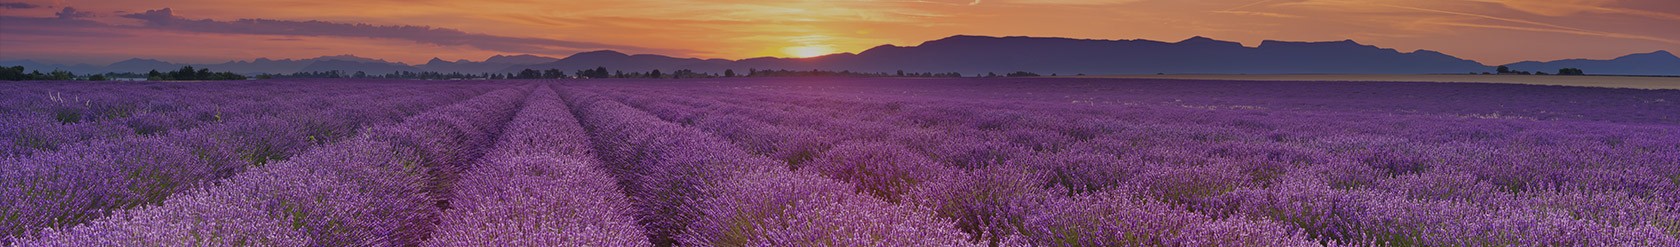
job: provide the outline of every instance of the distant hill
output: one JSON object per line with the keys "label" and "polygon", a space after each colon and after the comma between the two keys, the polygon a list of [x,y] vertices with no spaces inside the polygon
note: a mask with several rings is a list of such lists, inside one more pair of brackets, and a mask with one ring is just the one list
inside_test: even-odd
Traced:
{"label": "distant hill", "polygon": [[552,62],[560,59],[556,58],[531,55],[514,55],[510,56],[496,55],[486,59],[483,63],[500,64],[536,64]]}
{"label": "distant hill", "polygon": [[[698,72],[717,73],[730,68],[742,73],[749,69],[821,70],[865,72],[959,72],[967,75],[1027,71],[1042,74],[1368,74],[1449,74],[1491,72],[1494,68],[1480,63],[1429,50],[1405,52],[1363,44],[1350,40],[1323,42],[1264,41],[1251,48],[1235,42],[1196,37],[1176,42],[1145,40],[1110,40],[1028,37],[996,37],[959,35],[908,46],[881,45],[855,54],[844,53],[808,58],[753,58],[737,60],[684,58],[646,54],[634,55],[608,50],[577,53],[562,59],[532,55],[496,55],[481,61],[433,59],[423,64],[413,65],[347,55],[300,59],[238,61],[215,64],[194,64],[195,67],[249,74],[338,70],[350,73],[357,71],[380,74],[396,71],[416,71],[479,73],[515,73],[524,69],[559,69],[570,74],[577,70],[599,67],[628,72],[634,71],[691,69]],[[1524,62],[1509,65],[1518,70],[1555,72],[1558,68],[1571,67],[1583,69],[1590,74],[1680,75],[1680,59],[1665,51],[1629,55],[1613,60],[1592,60],[1576,59],[1547,62]],[[146,59],[131,59],[105,66],[83,65],[50,65],[27,61],[0,61],[0,66],[22,65],[32,69],[50,70],[58,67],[79,73],[96,72],[144,72],[152,69],[171,70],[186,65]]]}
{"label": "distant hill", "polygon": [[[337,65],[368,64],[383,64],[367,66],[390,67],[388,65],[403,67],[408,66],[379,59],[358,57],[351,55],[338,55],[296,60],[290,59],[273,60],[266,58],[260,58],[250,61],[233,61],[215,64],[192,64],[174,63],[157,60],[136,58],[121,61],[104,66],[84,65],[67,65],[45,64],[27,60],[13,61],[0,61],[0,66],[23,66],[31,70],[49,71],[55,69],[60,69],[80,73],[125,72],[144,73],[152,70],[165,71],[177,70],[184,66],[192,66],[196,68],[209,68],[215,71],[226,71],[244,74],[279,73],[290,73],[302,71],[313,71],[309,69],[332,68]],[[321,65],[315,64],[325,62]],[[352,69],[356,67],[345,67]]]}
{"label": "distant hill", "polygon": [[228,71],[247,74],[259,74],[266,73],[283,74],[301,71],[313,71],[309,67],[321,68],[329,66],[313,66],[317,63],[325,62],[344,61],[360,63],[370,63],[393,64],[381,59],[367,58],[350,55],[337,55],[297,60],[287,59],[273,60],[265,58],[259,58],[252,61],[236,61],[217,64],[200,64],[192,66],[207,68],[219,71]]}
{"label": "distant hill", "polygon": [[1632,75],[1655,75],[1680,76],[1680,58],[1667,51],[1656,51],[1656,52],[1628,55],[1609,60],[1573,59],[1559,60],[1546,62],[1530,61],[1521,62],[1505,65],[1514,70],[1554,73],[1563,68],[1578,68],[1589,74]]}
{"label": "distant hill", "polygon": [[719,73],[726,69],[736,69],[744,72],[749,67],[740,67],[734,60],[716,59],[678,58],[660,55],[632,55],[610,50],[602,50],[575,54],[552,62],[510,67],[498,72],[505,73],[513,73],[525,69],[534,69],[538,70],[551,69],[561,69],[568,73],[582,69],[592,69],[598,67],[605,67],[610,70],[629,71],[647,71],[656,69],[669,71],[677,69],[689,69],[701,72]]}
{"label": "distant hill", "polygon": [[117,62],[106,66],[102,68],[103,71],[114,72],[134,72],[143,73],[151,70],[166,71],[171,71],[180,69],[182,65],[175,64],[158,60],[134,58]]}
{"label": "distant hill", "polygon": [[64,65],[62,64],[50,64],[42,63],[30,60],[9,60],[5,61],[0,61],[0,66],[4,66],[8,67],[13,66],[22,66],[29,70],[36,70],[44,72],[55,70],[55,69],[60,70],[70,71],[78,73],[82,73],[90,71],[100,71],[106,66],[101,66],[85,64]]}
{"label": "distant hill", "polygon": [[610,51],[585,52],[555,62],[512,68],[508,70],[554,68],[590,68],[601,66],[614,70],[635,71],[684,68],[702,72],[718,72],[725,69],[847,70],[865,72],[893,72],[899,70],[918,72],[1004,73],[1016,71],[1029,71],[1044,74],[1152,74],[1157,73],[1268,74],[1326,73],[1349,74],[1391,74],[1462,73],[1492,71],[1489,66],[1431,51],[1403,52],[1360,44],[1352,41],[1322,42],[1296,42],[1266,41],[1257,47],[1245,47],[1238,43],[1198,37],[1174,43],[1145,40],[1096,40],[1055,38],[954,36],[907,47],[884,45],[855,54],[843,53],[811,58],[757,58],[737,60],[678,58],[655,55],[631,55]]}
{"label": "distant hill", "polygon": [[330,71],[334,70],[343,71],[346,73],[363,72],[376,75],[404,71],[420,71],[418,68],[398,63],[359,61],[332,60],[325,60],[321,61],[314,61],[299,71]]}
{"label": "distant hill", "polygon": [[425,71],[444,72],[481,73],[501,73],[511,67],[526,65],[547,63],[560,60],[555,58],[530,55],[519,55],[511,56],[495,55],[481,62],[475,62],[466,60],[446,61],[438,58],[434,58],[425,64],[414,66]]}
{"label": "distant hill", "polygon": [[304,59],[278,59],[259,58],[249,61],[235,61],[213,64],[195,64],[173,63],[150,59],[134,58],[103,66],[81,64],[72,65],[47,64],[26,60],[0,61],[0,66],[23,66],[29,69],[47,71],[59,69],[80,73],[126,72],[144,73],[151,70],[168,71],[191,65],[197,68],[209,68],[216,71],[227,71],[245,74],[260,74],[264,73],[283,74],[298,72],[336,70],[348,72],[361,71],[380,74],[396,71],[428,71],[478,73],[498,72],[513,66],[551,62],[559,59],[532,55],[493,56],[482,62],[475,62],[463,60],[452,62],[435,59],[426,64],[412,66],[380,59],[359,57],[352,55],[336,55]]}
{"label": "distant hill", "polygon": [[895,67],[916,71],[954,71],[968,73],[988,72],[1029,71],[1041,73],[1132,74],[1176,73],[1202,73],[1223,74],[1246,73],[1279,74],[1312,73],[1383,73],[1404,74],[1427,73],[1460,73],[1486,71],[1486,65],[1430,51],[1409,53],[1359,44],[1351,40],[1334,42],[1296,42],[1264,41],[1259,47],[1245,47],[1238,43],[1197,37],[1174,43],[1146,40],[1091,40],[1056,38],[955,36],[910,47],[882,46],[854,55],[843,55],[826,58],[822,62],[856,70],[873,71],[889,70]]}

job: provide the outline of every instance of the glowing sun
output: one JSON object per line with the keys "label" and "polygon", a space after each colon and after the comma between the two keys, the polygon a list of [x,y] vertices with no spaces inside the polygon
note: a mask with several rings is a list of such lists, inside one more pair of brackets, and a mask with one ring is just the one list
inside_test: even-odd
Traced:
{"label": "glowing sun", "polygon": [[788,47],[783,49],[783,52],[790,56],[798,58],[806,58],[832,54],[835,50],[832,46],[826,45],[806,45],[802,46]]}

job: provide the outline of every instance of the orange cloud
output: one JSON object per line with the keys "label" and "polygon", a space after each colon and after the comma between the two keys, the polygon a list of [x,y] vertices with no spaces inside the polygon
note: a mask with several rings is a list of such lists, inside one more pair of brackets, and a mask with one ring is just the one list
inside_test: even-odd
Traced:
{"label": "orange cloud", "polygon": [[[1178,40],[1192,36],[1204,36],[1255,44],[1262,40],[1338,40],[1356,38],[1363,43],[1402,49],[1433,49],[1490,63],[1570,57],[1606,57],[1661,49],[1680,50],[1680,33],[1669,31],[1680,24],[1680,3],[1669,0],[1569,0],[1545,1],[1487,0],[1219,0],[1197,1],[1149,0],[866,0],[835,1],[663,0],[572,1],[491,0],[481,1],[407,0],[329,1],[317,0],[101,0],[68,2],[80,13],[93,13],[87,20],[110,25],[142,26],[148,23],[118,16],[168,7],[184,18],[229,22],[241,19],[306,22],[359,23],[377,26],[423,26],[481,35],[647,48],[671,55],[722,58],[801,55],[816,51],[857,52],[882,44],[911,45],[956,34],[1054,36],[1084,38]],[[427,55],[400,60],[417,64],[435,55],[446,59],[481,59],[485,54],[512,53],[564,56],[578,49],[511,49],[461,44],[420,43],[396,45],[388,39],[339,37],[333,40],[365,46],[376,44]],[[211,45],[233,50],[280,50],[265,46],[284,45],[325,49],[320,55],[354,53],[365,56],[382,56],[350,45],[227,41]],[[0,35],[0,59],[13,59],[24,53],[20,47],[45,48],[53,44],[23,44],[44,39],[69,39],[39,32]],[[50,18],[64,6],[53,0],[13,0],[24,4],[54,8],[0,9],[0,16]],[[127,50],[181,50],[166,42],[125,42],[135,37],[115,37],[76,43],[131,47]],[[298,34],[265,34],[245,32],[237,34],[202,34],[263,40]],[[1533,43],[1519,50],[1499,43]],[[113,50],[109,57],[132,57]]]}
{"label": "orange cloud", "polygon": [[1614,3],[1616,0],[1550,0],[1546,1],[1520,0],[1477,0],[1480,1],[1497,3],[1513,9],[1535,14],[1551,16],[1567,16],[1596,9],[1603,9],[1607,4]]}

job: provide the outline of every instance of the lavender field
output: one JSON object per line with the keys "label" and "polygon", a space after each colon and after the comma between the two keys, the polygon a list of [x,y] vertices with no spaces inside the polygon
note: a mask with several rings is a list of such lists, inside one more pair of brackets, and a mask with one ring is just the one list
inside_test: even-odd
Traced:
{"label": "lavender field", "polygon": [[231,82],[0,82],[0,241],[9,246],[1680,246],[1680,91],[1467,83],[1234,81],[1122,79],[888,78],[731,78],[727,79],[434,81],[285,79]]}

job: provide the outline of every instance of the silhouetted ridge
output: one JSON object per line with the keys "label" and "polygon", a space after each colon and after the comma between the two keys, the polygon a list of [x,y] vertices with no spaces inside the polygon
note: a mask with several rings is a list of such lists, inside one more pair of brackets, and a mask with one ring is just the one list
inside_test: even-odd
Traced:
{"label": "silhouetted ridge", "polygon": [[1660,50],[1652,52],[1627,55],[1608,60],[1578,59],[1568,59],[1545,62],[1529,61],[1514,63],[1506,65],[1514,70],[1554,73],[1566,68],[1580,69],[1587,74],[1634,75],[1653,75],[1680,76],[1680,58],[1667,51]]}
{"label": "silhouetted ridge", "polygon": [[1175,44],[1214,47],[1244,47],[1241,43],[1229,41],[1224,41],[1200,36],[1196,36],[1178,42]]}
{"label": "silhouetted ridge", "polygon": [[[856,53],[839,53],[809,58],[783,58],[765,57],[737,60],[682,58],[651,54],[628,54],[611,50],[582,52],[561,59],[531,55],[496,55],[479,62],[463,60],[451,62],[437,58],[416,66],[348,55],[327,56],[297,60],[277,60],[263,59],[215,64],[196,64],[192,66],[244,73],[287,73],[325,69],[349,72],[402,69],[414,71],[515,74],[527,69],[573,71],[603,67],[613,71],[633,72],[655,70],[672,71],[686,69],[701,73],[719,73],[729,68],[741,73],[750,70],[816,70],[891,73],[899,70],[921,72],[957,72],[967,75],[1024,71],[1046,74],[1143,74],[1167,73],[1180,74],[1389,74],[1474,73],[1494,71],[1490,66],[1430,50],[1406,52],[1359,43],[1353,40],[1306,42],[1266,40],[1251,48],[1235,42],[1197,36],[1174,42],[1147,40],[1109,40],[1014,36],[1004,37],[955,35],[910,46],[881,45]],[[1571,59],[1548,62],[1525,62],[1510,65],[1516,70],[1555,72],[1558,68],[1582,68],[1589,74],[1633,74],[1666,75],[1680,74],[1680,59],[1665,50],[1604,60]],[[150,69],[174,69],[184,65],[152,60],[132,59],[106,66],[80,65],[45,65],[28,61],[7,61],[0,65],[27,65],[32,68],[66,68],[76,72],[144,72]],[[324,63],[327,61],[346,61],[350,63]]]}
{"label": "silhouetted ridge", "polygon": [[630,56],[628,55],[617,51],[609,50],[601,50],[597,51],[594,51],[578,53],[561,60],[578,59],[617,59]]}

